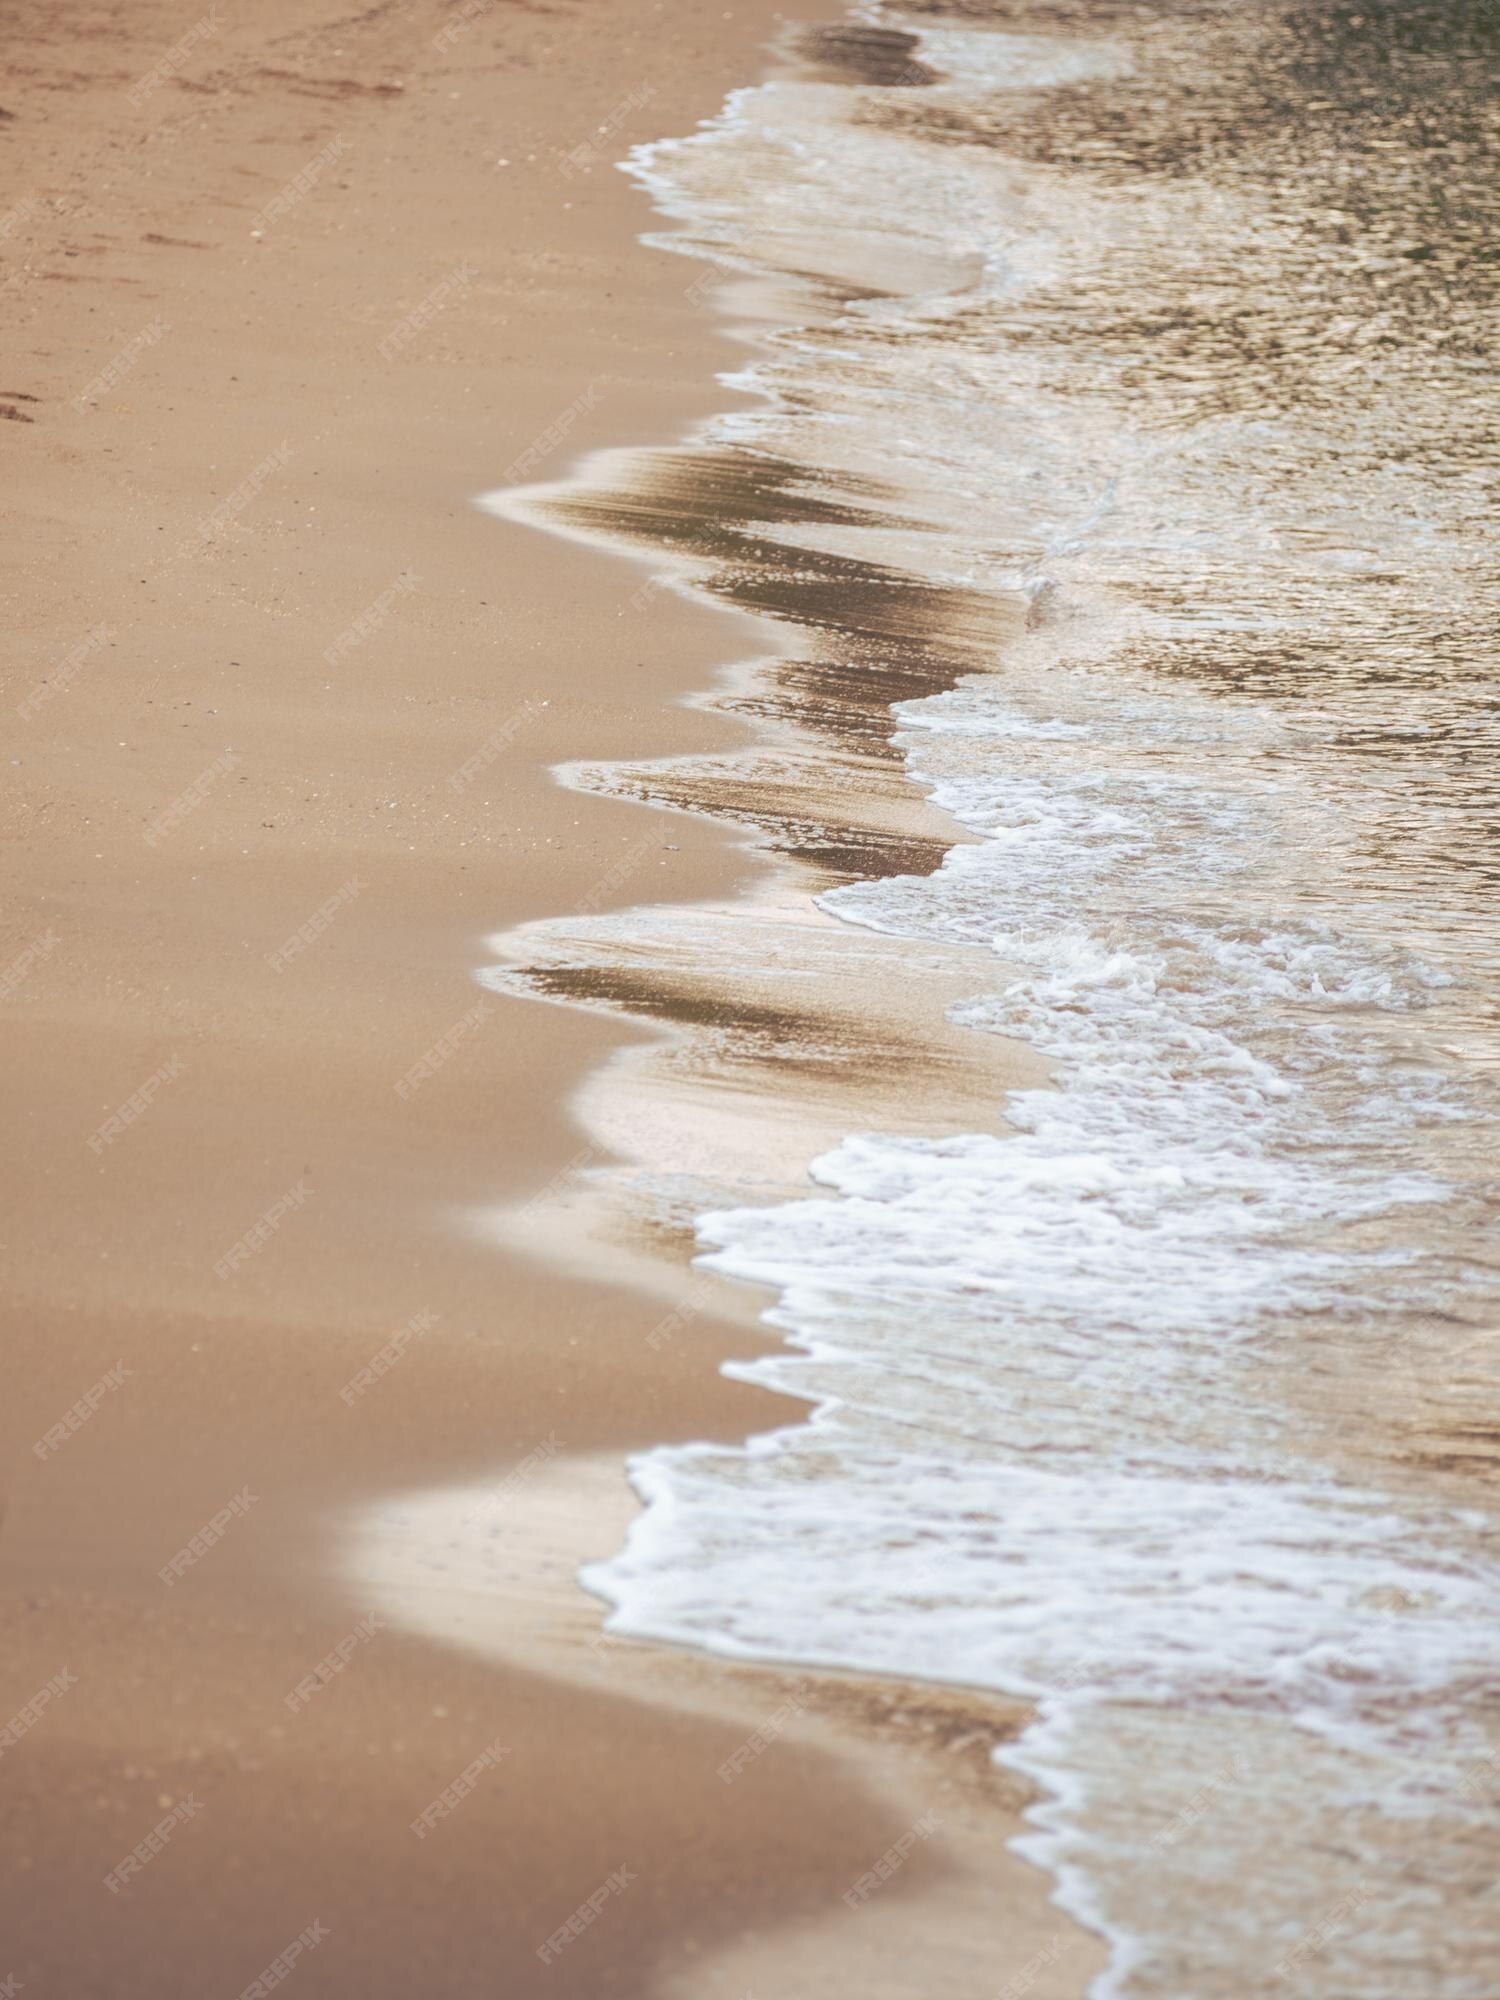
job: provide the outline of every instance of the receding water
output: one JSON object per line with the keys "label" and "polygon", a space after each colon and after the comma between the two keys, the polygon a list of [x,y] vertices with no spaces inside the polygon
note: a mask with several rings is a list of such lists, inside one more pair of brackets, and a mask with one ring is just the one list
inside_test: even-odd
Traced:
{"label": "receding water", "polygon": [[[588,1573],[622,1628],[751,1656],[834,1663],[1033,1694],[1040,1716],[1013,1758],[1047,1786],[1029,1844],[1116,1949],[1100,1992],[1194,2000],[1277,1992],[1485,2000],[1497,1990],[1500,1599],[1491,1499],[1500,1462],[1495,878],[1500,848],[1493,356],[1496,12],[1480,5],[976,4],[883,11],[804,50],[816,66],[735,98],[714,125],[634,156],[683,247],[807,301],[737,379],[761,399],[701,441],[737,478],[735,535],[693,545],[728,565],[759,519],[797,586],[753,601],[838,634],[836,579],[903,596],[913,630],[965,606],[965,639],[894,713],[909,776],[973,836],[927,874],[852,867],[821,904],[853,927],[987,954],[954,1018],[1051,1058],[1056,1086],[974,1106],[970,1134],[851,1137],[814,1166],[819,1197],[703,1215],[699,1251],[714,1267],[772,1288],[787,1351],[743,1372],[815,1403],[813,1418],[748,1446],[661,1449],[633,1467],[647,1506],[622,1554]],[[975,652],[983,599],[1013,636]]]}

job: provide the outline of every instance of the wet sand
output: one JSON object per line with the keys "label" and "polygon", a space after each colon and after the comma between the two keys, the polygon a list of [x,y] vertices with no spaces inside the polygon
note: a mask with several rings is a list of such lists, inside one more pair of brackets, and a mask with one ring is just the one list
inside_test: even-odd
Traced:
{"label": "wet sand", "polygon": [[[13,888],[3,942],[9,1090],[3,1558],[5,1978],[77,1996],[244,1990],[299,1938],[298,1990],[329,1993],[699,1992],[925,1989],[934,1980],[985,1993],[1044,1953],[1035,1995],[1078,1992],[1096,1956],[1047,1903],[1047,1881],[1002,1851],[1020,1801],[982,1754],[1018,1717],[951,1697],[822,1681],[732,1787],[718,1769],[787,1700],[785,1679],[634,1647],[591,1648],[599,1614],[571,1572],[616,1545],[629,1511],[621,1452],[670,1437],[735,1436],[786,1419],[786,1405],[719,1376],[720,1359],[754,1350],[745,1311],[695,1307],[690,1339],[652,1345],[662,1303],[597,1270],[571,1278],[497,1242],[476,1220],[594,1162],[567,1095],[639,1032],[597,1013],[501,998],[473,983],[491,933],[574,909],[727,895],[747,866],[732,832],[639,809],[557,787],[551,763],[721,749],[727,721],[675,701],[766,639],[742,614],[637,594],[644,571],[480,512],[468,498],[511,476],[556,475],[578,450],[667,438],[727,397],[711,378],[726,351],[682,264],[634,243],[650,212],[609,165],[638,136],[686,129],[754,71],[771,9],[303,6],[198,18],[152,3],[97,12],[23,6],[1,138],[17,198],[0,222],[12,463],[9,835]],[[481,1578],[459,1617],[432,1568],[431,1515],[415,1545],[391,1527],[380,1605],[349,1573],[351,1524],[481,1482],[508,1507],[510,1563]],[[872,1901],[851,1912],[843,1893],[928,1812],[945,1821]],[[621,1870],[581,1934],[543,1960],[538,1948]]]}

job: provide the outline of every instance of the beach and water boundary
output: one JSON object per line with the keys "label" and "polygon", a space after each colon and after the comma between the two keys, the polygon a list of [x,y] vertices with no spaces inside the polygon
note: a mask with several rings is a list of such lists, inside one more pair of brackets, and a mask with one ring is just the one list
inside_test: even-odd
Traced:
{"label": "beach and water boundary", "polygon": [[[506,1670],[385,1625],[336,1584],[350,1515],[392,1493],[535,1472],[511,1493],[541,1496],[549,1465],[673,1437],[735,1437],[778,1420],[783,1401],[717,1377],[715,1360],[752,1351],[734,1311],[694,1310],[691,1356],[650,1336],[661,1307],[585,1276],[568,1283],[454,1223],[565,1175],[583,1144],[560,1110],[570,1082],[634,1036],[599,1019],[532,1007],[526,1034],[496,1034],[469,977],[489,931],[585,904],[640,847],[640,812],[556,790],[546,772],[558,760],[710,748],[723,724],[664,702],[745,650],[746,627],[675,601],[632,610],[641,573],[544,544],[466,506],[560,423],[556,454],[669,437],[726,399],[710,378],[721,348],[690,273],[635,246],[649,214],[608,165],[640,129],[686,129],[753,73],[772,16],[675,9],[667,64],[659,9],[612,7],[607,49],[589,11],[272,9],[198,33],[164,7],[90,24],[35,9],[5,135],[23,166],[3,241],[17,328],[9,437],[31,501],[14,543],[16,615],[29,647],[12,689],[21,717],[10,826],[29,884],[7,955],[15,1119],[4,1536],[8,1688],[35,1722],[6,1754],[5,1872],[18,1885],[2,1974],[80,1994],[244,1987],[318,1923],[327,1933],[296,1965],[307,1991],[398,1992],[439,1966],[446,1990],[635,1990],[695,1978],[718,1947],[794,1944],[774,1990],[815,1990],[826,1921],[863,1926],[895,1991],[911,1986],[910,1951],[960,1977],[970,1922],[1047,1993],[1077,1991],[1091,1958],[1048,1904],[1046,1878],[998,1849],[1020,1794],[982,1756],[1017,1716],[919,1689],[827,1693],[658,1654],[565,1684],[560,1652],[598,1668],[564,1581],[572,1561],[616,1546],[624,1487],[603,1479],[592,1547],[551,1552],[551,1589],[515,1599],[560,1653]],[[682,824],[632,878],[687,900],[725,887],[744,863],[719,832]],[[551,1963],[536,1951],[635,1852],[650,1865]],[[930,1813],[947,1822],[858,1915],[841,1899]],[[187,1799],[201,1802],[121,1896],[103,1878]],[[498,1742],[450,1817],[419,1842],[411,1824]],[[731,1788],[718,1769],[792,1701],[768,1748]],[[321,1694],[287,1704],[332,1659]]]}
{"label": "beach and water boundary", "polygon": [[[740,756],[571,767],[567,781],[747,824],[870,948],[794,924],[778,900],[600,923],[590,910],[501,940],[501,983],[673,1023],[674,1045],[595,1080],[581,1108],[634,1165],[573,1192],[559,1221],[569,1245],[612,1203],[619,1240],[695,1241],[704,1267],[769,1285],[793,1351],[735,1371],[816,1403],[816,1418],[736,1449],[663,1449],[632,1469],[648,1507],[622,1556],[588,1571],[621,1629],[752,1657],[858,1665],[1037,1694],[1044,1711],[1013,1759],[1056,1793],[1027,1849],[1061,1871],[1069,1904],[1114,1939],[1112,1991],[1226,1993],[1294,1978],[1395,1993],[1414,1962],[1435,1991],[1485,1990],[1484,1808],[1496,1767],[1485,1696],[1491,1575],[1483,1503],[1495,1385],[1487,1148],[1496,1042],[1482,908],[1491,577],[1478,485],[1479,290],[1459,282],[1484,203],[1471,171],[1492,44],[1463,9],[1360,17],[1268,6],[1236,20],[1189,5],[1155,12],[916,8],[822,42],[846,88],[745,92],[698,138],[638,149],[633,164],[746,318],[783,287],[784,327],[738,378],[765,406],[704,427],[693,452],[595,461],[578,484],[521,498],[545,520],[651,547],[799,636],[713,698],[762,732]],[[777,1071],[798,1102],[822,1110],[831,1077],[914,1074],[931,1115],[905,1136],[899,1100],[814,1163],[821,1197],[776,1198],[785,1121],[757,1148],[735,1086],[764,1110]],[[1011,1139],[989,1136],[983,1079],[913,1033],[936,995],[881,990],[881,969],[972,980],[952,1023],[1022,1039],[1058,1063],[1064,1090],[1014,1090]],[[912,776],[979,839],[934,862],[886,792],[858,711],[891,667],[891,637],[912,684],[897,712]],[[1254,1883],[1232,1921],[1203,1890]],[[878,233],[859,197],[869,184],[889,191]],[[872,1019],[839,995],[838,974],[863,983]],[[940,1079],[959,1083],[949,1139]]]}
{"label": "beach and water boundary", "polygon": [[[38,499],[18,542],[18,597],[40,650],[18,678],[14,833],[35,885],[3,974],[17,1049],[15,1404],[3,1535],[14,1686],[7,1858],[29,1893],[14,1976],[104,1992],[205,1978],[236,1992],[292,1948],[309,1989],[392,1991],[429,1965],[460,1990],[824,1990],[829,1962],[864,1985],[1080,1991],[1101,1954],[1001,1842],[1018,1832],[1112,1944],[1122,1991],[1486,1991],[1493,1408],[1484,833],[1493,824],[1483,446],[1481,86],[1494,59],[1478,12],[1436,4],[1369,10],[924,8],[797,42],[789,91],[739,94],[701,135],[635,154],[659,205],[706,259],[659,280],[614,157],[706,115],[753,75],[769,20],[675,13],[668,66],[657,12],[488,8],[199,26],[137,13],[98,68],[49,16],[5,131],[33,188],[3,218],[25,363],[4,404]],[[546,515],[548,534],[466,505],[497,480],[557,483],[499,506]]]}

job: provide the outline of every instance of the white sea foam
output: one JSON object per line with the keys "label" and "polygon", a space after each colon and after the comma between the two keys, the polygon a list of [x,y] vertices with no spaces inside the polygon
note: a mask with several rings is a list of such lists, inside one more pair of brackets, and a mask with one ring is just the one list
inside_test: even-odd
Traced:
{"label": "white sea foam", "polygon": [[[1441,1175],[1399,1163],[1453,1089],[1437,1065],[1383,1062],[1371,1023],[1425,1009],[1449,977],[1398,950],[1352,946],[1327,923],[1288,924],[1260,907],[1239,863],[1271,802],[1208,798],[1163,770],[1111,780],[1107,747],[1078,723],[1030,729],[988,688],[999,728],[977,739],[974,688],[905,710],[919,760],[945,741],[984,769],[936,782],[936,797],[988,840],[953,851],[939,876],[856,885],[824,899],[848,919],[912,937],[993,941],[996,984],[961,1010],[974,1027],[1025,1036],[1060,1063],[1062,1088],[1011,1097],[1012,1133],[932,1141],[856,1136],[812,1167],[830,1198],[705,1216],[706,1263],[779,1292],[772,1318],[800,1350],[736,1372],[819,1404],[814,1419],[737,1452],[703,1446],[649,1454],[632,1471],[647,1506],[623,1556],[588,1573],[622,1626],[724,1650],[906,1673],[1051,1697],[1020,1762],[1059,1785],[1067,1773],[1136,1792],[1122,1853],[1149,1847],[1201,1779],[1121,1761],[1091,1713],[1100,1703],[1156,1706],[1200,1725],[1182,1754],[1212,1771],[1243,1732],[1259,1730],[1254,1811],[1204,1830],[1226,1867],[1249,1865],[1279,1810],[1308,1819],[1302,1734],[1316,1737],[1337,1808],[1428,1814],[1487,1750],[1475,1700],[1498,1664],[1487,1517],[1354,1484],[1310,1449],[1310,1427],[1281,1394],[1281,1369],[1332,1364],[1383,1380],[1393,1340],[1453,1284],[1398,1222],[1451,1198]],[[1053,1808],[1037,1854],[1059,1868],[1080,1909],[1118,1929],[1132,1874],[1083,1813]],[[1155,1939],[1127,1922],[1117,1973],[1156,1993],[1183,1904],[1158,1894]],[[1293,1944],[1337,1898],[1329,1870],[1311,1867],[1270,1905]],[[1199,1939],[1195,1992],[1244,1991],[1243,1936],[1226,1933],[1218,1964]],[[1471,1830],[1464,1812],[1423,1830],[1433,1866],[1463,1879]],[[1394,1907],[1408,1857],[1370,1842],[1357,1879]],[[1063,773],[1008,768],[1004,745],[1067,746]],[[1386,1933],[1366,1921],[1359,1991],[1373,1993]],[[1205,721],[1186,704],[1185,753],[1198,755]],[[1374,1218],[1383,1225],[1374,1248],[1341,1240]]]}
{"label": "white sea foam", "polygon": [[[1031,592],[1037,625],[995,673],[898,712],[912,778],[976,835],[931,876],[854,884],[822,899],[841,919],[902,938],[989,945],[994,975],[955,1018],[1033,1044],[1056,1064],[1055,1088],[976,1107],[973,1133],[940,1141],[856,1134],[812,1166],[818,1197],[701,1218],[703,1261],[771,1289],[788,1350],[734,1372],[810,1402],[811,1418],[737,1449],[690,1445],[643,1454],[631,1470],[646,1507],[621,1555],[586,1572],[620,1628],[743,1655],[838,1664],[1034,1694],[1041,1714],[1012,1759],[1050,1787],[1029,1847],[1117,1949],[1100,1993],[1240,2000],[1294,1976],[1364,2000],[1487,1996],[1500,1910],[1486,1889],[1482,1820],[1500,1790],[1484,1692],[1500,1666],[1491,1514],[1453,1477],[1445,1395],[1495,1309],[1490,1095],[1459,1049],[1492,1045],[1492,1022],[1474,990],[1472,880],[1446,846],[1443,744],[1466,695],[1416,676],[1386,714],[1358,668],[1360,635],[1284,693],[1157,672],[1195,646],[1317,642],[1347,612],[1350,571],[1405,570],[1427,591],[1463,547],[1463,507],[1417,464],[1391,468],[1356,525],[1342,521],[1318,436],[1272,416],[1145,428],[1099,388],[1090,354],[1042,337],[1049,285],[1085,282],[1102,245],[1160,247],[1202,194],[1154,188],[1152,208],[852,116],[848,90],[786,84],[741,95],[698,137],[642,150],[635,167],[692,243],[759,268],[807,269],[809,235],[867,231],[867,188],[880,185],[892,239],[935,260],[979,259],[971,285],[855,304],[837,325],[802,328],[741,377],[766,398],[719,435],[838,469],[896,468],[932,524],[903,550],[926,575]],[[944,27],[923,37],[946,107],[1124,69],[1121,51]],[[1358,757],[1361,732],[1382,723],[1435,758],[1393,819],[1381,764]],[[1256,227],[1239,191],[1216,200],[1221,228]],[[1025,343],[1008,334],[1019,310],[1038,312]]]}

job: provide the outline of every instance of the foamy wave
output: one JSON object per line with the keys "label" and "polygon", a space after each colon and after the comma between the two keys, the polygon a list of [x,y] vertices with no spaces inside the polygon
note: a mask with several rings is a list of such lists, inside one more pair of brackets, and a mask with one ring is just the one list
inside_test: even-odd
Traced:
{"label": "foamy wave", "polygon": [[[1158,46],[917,27],[940,84],[922,100],[794,83],[739,96],[717,126],[637,156],[637,169],[694,246],[753,269],[869,278],[836,322],[790,332],[738,379],[765,399],[718,434],[857,478],[898,474],[926,528],[801,530],[817,546],[888,551],[931,576],[1029,596],[1033,627],[994,673],[897,711],[912,779],[976,836],[931,876],[854,883],[821,899],[841,919],[897,938],[989,947],[994,974],[953,1019],[1031,1043],[1055,1064],[1057,1087],[974,1108],[974,1132],[940,1141],[856,1134],[814,1164],[817,1197],[701,1218],[704,1261],[773,1290],[789,1350],[736,1372],[813,1404],[812,1418],[746,1446],[658,1450],[632,1467],[646,1507],[622,1555],[587,1572],[622,1628],[730,1651],[1028,1691],[1042,1713],[1014,1759],[1053,1787],[1030,1850],[1059,1874],[1069,1904],[1116,1940],[1105,1993],[1235,2000],[1305,1974],[1342,1993],[1476,2000],[1497,1935],[1476,1828],[1499,1785],[1483,1690],[1500,1665],[1490,1515],[1463,1485],[1464,1427],[1445,1423],[1454,1352],[1495,1311],[1489,1086],[1456,1051],[1494,1045],[1490,1011],[1475,985],[1475,873],[1455,831],[1490,714],[1429,610],[1449,581],[1478,628],[1470,492],[1422,395],[1463,375],[1430,354],[1380,402],[1336,307],[1300,303],[1338,268],[1304,249],[1322,214],[1272,207],[1236,152],[1233,174],[1060,168],[1015,107],[1041,89],[1061,122],[1168,44]],[[1274,265],[1285,290],[1288,341],[1257,361],[1258,401],[1200,296],[1205,260],[1224,298]],[[1173,57],[1229,116],[1195,18]],[[1103,159],[1146,110],[1087,128]],[[882,188],[882,239],[870,233],[868,188]]]}

